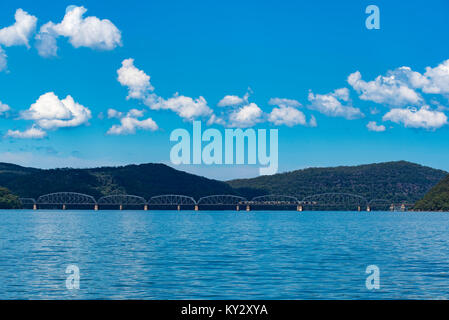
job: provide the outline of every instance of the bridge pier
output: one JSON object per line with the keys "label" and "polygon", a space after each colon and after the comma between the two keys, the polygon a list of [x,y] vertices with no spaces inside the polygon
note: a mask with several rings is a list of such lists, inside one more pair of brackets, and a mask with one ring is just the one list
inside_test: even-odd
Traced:
{"label": "bridge pier", "polygon": [[119,210],[123,210],[123,205],[121,204],[120,203]]}
{"label": "bridge pier", "polygon": [[194,209],[195,211],[199,211],[199,209],[198,205],[195,205]]}
{"label": "bridge pier", "polygon": [[361,207],[359,205],[358,207],[358,211],[360,212],[361,211]]}
{"label": "bridge pier", "polygon": [[177,205],[177,211],[180,211],[181,210],[181,206],[179,205]]}
{"label": "bridge pier", "polygon": [[303,210],[303,206],[302,205],[298,205],[297,207],[297,211],[302,212]]}
{"label": "bridge pier", "polygon": [[250,210],[250,205],[247,205],[246,207],[246,211],[249,212]]}
{"label": "bridge pier", "polygon": [[94,211],[98,211],[99,207],[98,209],[98,204],[95,204],[94,207]]}
{"label": "bridge pier", "polygon": [[63,203],[62,210],[66,210],[66,205],[64,204]]}
{"label": "bridge pier", "polygon": [[33,210],[37,210],[37,204],[33,204]]}
{"label": "bridge pier", "polygon": [[148,205],[144,205],[144,211],[148,211]]}
{"label": "bridge pier", "polygon": [[240,211],[240,208],[238,204],[236,207],[236,211]]}
{"label": "bridge pier", "polygon": [[371,211],[370,205],[369,207],[368,205],[366,211],[369,212]]}

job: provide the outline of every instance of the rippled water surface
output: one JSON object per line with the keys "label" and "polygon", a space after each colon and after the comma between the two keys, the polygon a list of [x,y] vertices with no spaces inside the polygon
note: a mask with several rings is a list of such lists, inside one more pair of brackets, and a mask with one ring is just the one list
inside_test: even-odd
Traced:
{"label": "rippled water surface", "polygon": [[[335,212],[222,212],[203,211],[197,212],[93,211],[0,211],[0,299],[245,299],[332,299],[449,298],[449,213],[399,213],[381,212],[363,213]],[[368,290],[365,285],[367,266],[375,264],[380,268],[380,290]],[[76,264],[80,270],[80,290],[66,289],[66,266]]]}

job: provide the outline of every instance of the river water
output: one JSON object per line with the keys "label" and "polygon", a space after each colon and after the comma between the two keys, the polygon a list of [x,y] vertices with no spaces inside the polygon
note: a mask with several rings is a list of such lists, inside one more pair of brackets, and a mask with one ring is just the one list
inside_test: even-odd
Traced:
{"label": "river water", "polygon": [[[0,211],[0,299],[395,299],[445,299],[449,297],[449,213],[339,212],[291,212],[157,211],[23,211]],[[66,269],[70,264],[79,268],[80,289],[68,289],[66,285]],[[369,290],[366,286],[366,269],[370,264],[379,268],[379,289]]]}

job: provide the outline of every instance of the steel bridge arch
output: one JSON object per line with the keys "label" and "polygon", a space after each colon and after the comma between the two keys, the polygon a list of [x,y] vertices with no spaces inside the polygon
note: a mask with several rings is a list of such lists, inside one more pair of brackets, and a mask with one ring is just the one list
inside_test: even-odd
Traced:
{"label": "steel bridge arch", "polygon": [[[321,204],[319,202],[320,198],[332,197],[336,197],[345,198],[343,197],[351,198],[359,200],[360,201],[355,203],[362,205],[366,205],[368,204],[368,200],[364,197],[359,195],[348,193],[323,193],[321,194],[316,194],[304,197],[302,201],[300,201],[304,204],[312,204],[317,205]],[[322,204],[325,205],[329,205],[336,204],[335,202],[333,203],[326,202]]]}
{"label": "steel bridge arch", "polygon": [[239,196],[231,195],[209,195],[211,196],[206,196],[199,199],[197,203],[199,205],[236,205],[243,204],[247,202],[247,199],[243,197]]}
{"label": "steel bridge arch", "polygon": [[69,204],[76,205],[82,205],[89,204],[96,205],[96,200],[92,196],[80,193],[72,192],[59,192],[55,193],[52,193],[40,196],[37,201],[38,204],[48,204],[46,205],[52,204],[65,205]]}
{"label": "steel bridge arch", "polygon": [[101,197],[97,202],[100,205],[146,205],[147,201],[142,197],[133,195],[121,194],[119,195],[110,195]]}
{"label": "steel bridge arch", "polygon": [[33,198],[19,198],[19,202],[20,201],[22,205],[34,205],[36,204],[36,200]]}
{"label": "steel bridge arch", "polygon": [[197,204],[194,198],[188,196],[182,195],[174,195],[170,194],[168,195],[160,195],[151,197],[147,204],[152,205],[195,205]]}
{"label": "steel bridge arch", "polygon": [[296,205],[300,203],[300,202],[297,198],[293,196],[283,195],[270,194],[270,195],[259,196],[255,197],[250,201],[252,204],[271,205]]}

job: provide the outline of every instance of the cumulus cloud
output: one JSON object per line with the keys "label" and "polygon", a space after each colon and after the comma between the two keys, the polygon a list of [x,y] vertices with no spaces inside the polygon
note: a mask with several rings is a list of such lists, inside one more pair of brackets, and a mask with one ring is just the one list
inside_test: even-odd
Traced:
{"label": "cumulus cloud", "polygon": [[133,98],[136,99],[145,99],[148,93],[154,89],[150,82],[150,77],[144,71],[140,70],[134,66],[134,59],[129,58],[122,61],[122,67],[117,71],[118,77],[117,79],[122,86],[126,86],[129,90],[127,99]]}
{"label": "cumulus cloud", "polygon": [[52,92],[48,92],[48,93],[41,95],[37,101],[27,110],[22,112],[21,115],[23,119],[34,120],[41,128],[48,129],[54,129],[62,127],[75,127],[87,123],[91,116],[91,111],[87,108],[78,103],[69,95],[65,99],[61,100]]}
{"label": "cumulus cloud", "polygon": [[303,112],[300,111],[295,108],[291,107],[282,107],[278,108],[274,108],[271,112],[268,117],[268,121],[269,121],[277,125],[285,125],[291,127],[299,124],[306,125],[306,118]]}
{"label": "cumulus cloud", "polygon": [[229,121],[228,126],[233,127],[245,128],[253,126],[262,120],[263,111],[254,103],[249,103],[249,104],[232,111],[229,115]]}
{"label": "cumulus cloud", "polygon": [[0,29],[0,71],[6,70],[7,66],[7,56],[2,47],[19,46],[23,45],[29,48],[29,40],[31,36],[35,31],[36,28],[37,18],[29,14],[21,9],[17,9],[15,15],[15,22],[13,25]]}
{"label": "cumulus cloud", "polygon": [[309,126],[312,127],[317,127],[318,123],[317,125],[317,121],[314,115],[312,115],[309,121]]}
{"label": "cumulus cloud", "polygon": [[132,58],[123,60],[121,68],[117,71],[119,83],[128,88],[128,99],[136,99],[142,102],[152,110],[171,110],[184,119],[188,120],[192,120],[199,117],[208,116],[212,115],[212,111],[209,107],[205,98],[201,96],[196,99],[181,95],[177,93],[171,98],[165,99],[153,93],[154,89],[150,82],[150,76],[143,71],[134,66],[134,61]]}
{"label": "cumulus cloud", "polygon": [[422,98],[416,91],[411,88],[402,80],[397,76],[406,71],[403,69],[396,69],[398,70],[388,72],[387,76],[378,76],[375,80],[366,82],[362,78],[361,73],[357,71],[349,75],[347,82],[360,94],[359,99],[371,101],[381,104],[386,104],[394,106],[403,106],[409,104],[416,105],[422,102]]}
{"label": "cumulus cloud", "polygon": [[248,104],[248,100],[251,92],[252,92],[250,88],[248,88],[248,92],[242,97],[241,97],[234,95],[227,95],[223,98],[221,99],[217,105],[217,106],[222,107],[234,107],[245,104]]}
{"label": "cumulus cloud", "polygon": [[291,127],[299,124],[303,125],[307,124],[306,118],[303,112],[296,109],[302,105],[296,100],[281,98],[271,98],[268,103],[271,105],[275,105],[279,108],[273,108],[271,112],[268,116],[268,121],[273,123],[276,125],[285,125]]}
{"label": "cumulus cloud", "polygon": [[418,87],[421,87],[423,92],[433,94],[441,94],[445,95],[449,97],[449,59],[439,64],[436,68],[427,67],[426,71],[422,77],[419,77],[419,73],[417,76],[417,82],[414,84]]}
{"label": "cumulus cloud", "polygon": [[386,127],[383,125],[376,125],[378,124],[374,121],[370,121],[366,126],[367,127],[369,131],[380,132],[382,132],[386,130]]}
{"label": "cumulus cloud", "polygon": [[149,118],[142,120],[137,119],[143,117],[144,112],[141,110],[133,109],[124,115],[124,114],[113,109],[108,109],[108,117],[113,118],[120,118],[120,125],[113,125],[107,132],[107,134],[112,135],[120,135],[135,134],[137,129],[154,131],[158,129],[156,122]]}
{"label": "cumulus cloud", "polygon": [[408,108],[404,109],[396,108],[391,110],[383,116],[383,121],[391,121],[395,123],[402,123],[406,127],[415,128],[436,129],[441,127],[447,123],[447,116],[443,112],[431,110],[430,107],[425,105],[419,109],[413,108]]}
{"label": "cumulus cloud", "polygon": [[297,100],[281,98],[271,98],[268,103],[271,105],[276,105],[280,107],[292,107],[297,108],[301,106],[301,105]]}
{"label": "cumulus cloud", "polygon": [[151,109],[156,110],[170,110],[174,112],[183,118],[188,120],[192,120],[199,117],[211,115],[212,111],[208,106],[207,102],[204,97],[200,96],[199,98],[195,99],[188,97],[180,95],[177,92],[172,98],[166,99],[159,97],[155,99],[149,99],[145,102]]}
{"label": "cumulus cloud", "polygon": [[14,130],[8,130],[7,134],[5,135],[8,137],[20,139],[41,139],[45,137],[47,135],[45,131],[33,125],[32,127],[24,131]]}
{"label": "cumulus cloud", "polygon": [[36,28],[37,18],[29,14],[21,9],[17,9],[15,16],[15,23],[11,26],[0,29],[0,45],[3,45],[7,47],[14,46],[18,46],[23,45],[29,48],[29,40],[31,36],[35,31]]}
{"label": "cumulus cloud", "polygon": [[47,23],[41,27],[39,33],[36,37],[37,43],[37,48],[40,55],[45,57],[57,55],[57,45],[56,38],[60,36],[67,37],[74,48],[85,47],[103,50],[112,50],[118,46],[122,45],[120,30],[108,19],[100,19],[94,16],[83,17],[88,10],[82,6],[68,6],[65,15],[61,22],[56,24],[52,22]]}
{"label": "cumulus cloud", "polygon": [[6,70],[7,64],[7,56],[3,49],[0,46],[0,72]]}
{"label": "cumulus cloud", "polygon": [[328,116],[335,117],[343,117],[346,119],[350,120],[364,117],[364,114],[359,109],[354,107],[350,105],[345,105],[340,101],[349,102],[349,91],[347,88],[335,89],[332,93],[322,95],[309,92],[308,99],[311,104],[307,107],[310,109],[315,110]]}
{"label": "cumulus cloud", "polygon": [[4,115],[7,112],[11,110],[11,109],[8,105],[3,103],[0,100],[0,116]]}

